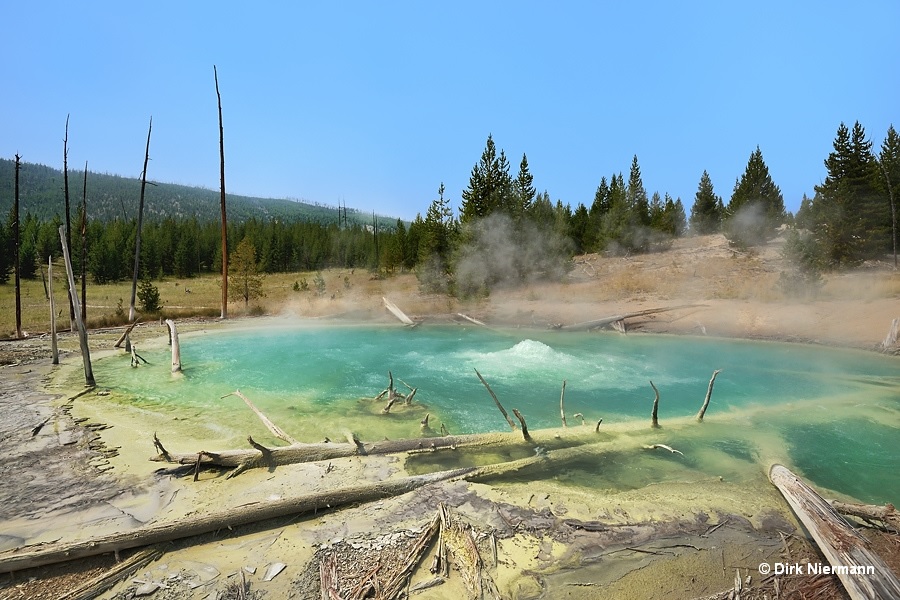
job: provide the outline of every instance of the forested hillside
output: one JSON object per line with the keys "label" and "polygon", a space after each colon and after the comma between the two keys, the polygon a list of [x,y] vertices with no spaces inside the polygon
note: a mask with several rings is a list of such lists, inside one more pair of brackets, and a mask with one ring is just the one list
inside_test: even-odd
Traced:
{"label": "forested hillside", "polygon": [[[196,218],[200,222],[220,220],[220,191],[167,183],[154,182],[150,180],[145,191],[145,221],[161,221],[167,218],[180,219]],[[117,219],[128,220],[136,218],[140,193],[140,179],[90,172],[87,176],[88,220],[106,223]],[[21,216],[30,215],[40,221],[49,221],[58,216],[64,220],[64,179],[62,170],[38,164],[22,163],[19,175]],[[228,194],[228,219],[239,222],[254,218],[262,220],[277,219],[288,221],[299,220],[324,224],[337,223],[339,219],[338,208],[283,199],[268,199]],[[15,160],[0,159],[0,215],[7,216],[13,203]],[[69,168],[69,193],[71,206],[79,206],[84,193],[84,172]],[[348,208],[346,214],[348,223],[371,224],[372,215]],[[379,217],[379,227],[394,227],[394,218]]]}

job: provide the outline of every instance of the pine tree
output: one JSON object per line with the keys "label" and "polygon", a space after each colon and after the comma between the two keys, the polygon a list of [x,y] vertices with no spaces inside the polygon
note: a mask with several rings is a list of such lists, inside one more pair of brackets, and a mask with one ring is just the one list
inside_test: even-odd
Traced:
{"label": "pine tree", "polygon": [[744,173],[736,183],[725,213],[725,221],[724,228],[727,236],[733,243],[743,246],[751,246],[763,243],[776,235],[778,227],[785,222],[786,212],[782,195],[778,186],[773,181],[758,145],[756,149],[751,155]]}
{"label": "pine tree", "polygon": [[503,150],[497,155],[496,146],[490,134],[480,160],[472,169],[468,188],[462,192],[462,202],[460,212],[460,221],[464,224],[470,223],[477,219],[485,217],[496,211],[511,213],[513,184],[509,172],[509,164]]}
{"label": "pine tree", "polygon": [[720,230],[723,207],[721,198],[716,195],[708,172],[704,170],[699,183],[694,203],[691,210],[690,226],[693,233],[701,235],[715,233]]}
{"label": "pine tree", "polygon": [[250,301],[264,296],[262,285],[263,285],[262,277],[259,273],[255,247],[248,237],[244,237],[229,257],[229,274],[228,299],[233,300],[244,299],[246,309]]}
{"label": "pine tree", "polygon": [[857,121],[851,133],[844,123],[840,124],[833,145],[834,149],[825,160],[827,175],[822,185],[816,187],[816,193],[811,206],[812,234],[825,266],[836,267],[854,264],[886,250],[885,236],[890,220],[886,215],[889,210],[886,202],[880,207],[880,195],[875,187],[877,168],[871,149],[871,143],[865,139],[864,130]]}
{"label": "pine tree", "polygon": [[896,203],[897,195],[900,191],[900,137],[892,125],[890,125],[879,154],[878,163],[882,176],[881,182],[887,193],[890,207],[891,219],[891,250],[893,254],[894,267],[897,268],[897,257],[899,240],[897,229],[897,210]]}
{"label": "pine tree", "polygon": [[665,206],[659,192],[654,192],[651,198],[649,206],[649,224],[651,228],[658,231],[672,233],[667,225],[665,218],[666,217]]}
{"label": "pine tree", "polygon": [[630,170],[629,182],[626,192],[627,202],[632,215],[631,220],[632,226],[649,226],[650,222],[650,214],[647,193],[643,185],[640,167],[639,167],[637,155],[634,155]]}
{"label": "pine tree", "polygon": [[523,153],[518,175],[513,184],[513,193],[514,203],[512,209],[512,215],[515,220],[521,220],[525,215],[529,213],[536,195],[536,190],[533,184],[533,176],[530,172],[528,163],[527,156]]}

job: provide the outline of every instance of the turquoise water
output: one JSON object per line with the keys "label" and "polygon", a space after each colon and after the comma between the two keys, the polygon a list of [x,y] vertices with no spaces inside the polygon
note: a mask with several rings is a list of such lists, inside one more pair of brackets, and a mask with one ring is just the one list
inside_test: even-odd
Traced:
{"label": "turquoise water", "polygon": [[[649,380],[660,390],[659,421],[697,414],[713,370],[721,368],[704,425],[709,439],[680,438],[683,447],[699,444],[740,465],[774,457],[792,464],[819,485],[870,502],[900,501],[900,363],[895,359],[868,353],[796,345],[663,336],[519,330],[500,332],[475,327],[311,326],[282,321],[265,328],[228,330],[208,335],[181,336],[183,376],[170,376],[168,348],[140,353],[153,364],[137,369],[124,369],[125,355],[99,361],[94,371],[99,382],[116,381],[115,389],[136,406],[182,414],[200,414],[243,437],[255,418],[238,398],[219,398],[238,388],[283,428],[306,442],[341,437],[351,428],[363,439],[419,435],[419,420],[427,413],[435,430],[442,424],[453,434],[509,429],[473,370],[478,368],[508,410],[519,408],[531,429],[560,426],[559,402],[562,380],[567,380],[565,403],[569,424],[577,423],[573,413],[582,413],[589,423],[617,423],[636,420],[648,421],[654,395]],[[408,392],[399,379],[419,389],[413,407],[397,407],[387,416],[380,414],[384,401],[368,401],[386,386],[390,369],[398,390]]]}

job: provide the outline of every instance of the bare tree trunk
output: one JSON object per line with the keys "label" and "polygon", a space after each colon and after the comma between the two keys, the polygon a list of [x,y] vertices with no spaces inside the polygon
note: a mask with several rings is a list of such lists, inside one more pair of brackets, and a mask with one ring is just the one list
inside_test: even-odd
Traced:
{"label": "bare tree trunk", "polygon": [[650,384],[654,391],[655,395],[652,411],[651,417],[652,421],[651,426],[654,428],[659,428],[660,426],[658,422],[658,407],[660,395],[658,390],[654,384],[650,380]]}
{"label": "bare tree trunk", "polygon": [[[71,233],[70,210],[67,159],[67,143],[68,133],[69,115],[67,115],[65,128],[64,147],[64,167],[63,171],[64,179],[65,222],[65,238],[62,243],[71,251]],[[76,331],[73,296],[76,292],[70,287],[68,291],[68,296],[70,312],[70,331]]]}
{"label": "bare tree trunk", "polygon": [[222,287],[221,314],[221,319],[227,319],[228,291],[228,254],[225,179],[224,131],[223,124],[221,97],[218,84],[216,68],[214,64],[214,72],[215,84],[218,106],[219,132],[220,166],[220,194],[221,216],[222,274]]}
{"label": "bare tree trunk", "polygon": [[567,424],[564,407],[564,400],[566,385],[566,380],[564,380],[562,384],[561,394],[560,399],[560,410],[562,423],[563,427],[567,427]]}
{"label": "bare tree trunk", "polygon": [[149,151],[150,137],[152,129],[152,118],[151,116],[146,145],[145,156],[143,169],[141,177],[141,186],[137,224],[134,268],[129,313],[129,321],[134,321],[136,316],[135,306],[137,282],[139,272],[141,241],[142,218],[146,183],[147,168],[149,159]]}
{"label": "bare tree trunk", "polygon": [[48,257],[48,293],[50,302],[51,342],[51,346],[52,364],[59,365],[59,358],[56,321],[56,310],[52,287],[53,283],[52,257]]}
{"label": "bare tree trunk", "polygon": [[87,322],[86,307],[86,266],[87,258],[86,235],[87,218],[86,207],[86,191],[88,168],[88,164],[86,160],[85,166],[83,186],[83,196],[81,210],[81,219],[80,223],[81,235],[81,315],[82,321]]}
{"label": "bare tree trunk", "polygon": [[15,290],[16,336],[19,339],[23,338],[21,319],[21,301],[20,278],[20,235],[19,212],[19,185],[20,157],[17,153],[15,156],[15,171],[13,221],[14,244],[15,248],[14,256]]}
{"label": "bare tree trunk", "polygon": [[[75,321],[78,331],[81,350],[84,366],[85,380],[86,386],[91,387],[96,385],[92,371],[91,362],[86,329],[84,323],[81,319],[80,310],[74,310]],[[63,248],[63,254],[66,266],[70,292],[75,289],[74,276],[68,248],[65,243],[65,232],[62,225],[59,232]],[[77,309],[78,299],[76,295],[69,294]]]}
{"label": "bare tree trunk", "polygon": [[484,385],[500,411],[513,431],[516,430],[516,426],[510,417],[489,385],[479,372],[475,369],[476,374],[482,383]]}
{"label": "bare tree trunk", "polygon": [[172,319],[167,319],[165,322],[169,329],[170,337],[170,342],[172,349],[172,361],[171,370],[173,373],[180,372],[182,369],[180,359],[180,345],[176,325]]}

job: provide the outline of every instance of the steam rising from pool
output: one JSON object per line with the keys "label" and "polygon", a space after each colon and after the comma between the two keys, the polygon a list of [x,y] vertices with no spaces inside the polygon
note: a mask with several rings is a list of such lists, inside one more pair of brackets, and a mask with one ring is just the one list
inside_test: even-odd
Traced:
{"label": "steam rising from pool", "polygon": [[[559,403],[562,380],[567,380],[565,402],[569,426],[579,422],[572,415],[581,412],[590,423],[648,422],[653,396],[650,380],[660,389],[660,442],[680,445],[688,458],[685,469],[757,479],[767,460],[779,460],[797,467],[818,485],[870,502],[900,502],[900,377],[897,360],[866,353],[792,345],[661,336],[518,331],[497,332],[475,327],[302,326],[281,321],[276,327],[226,330],[212,335],[182,335],[183,376],[170,376],[167,347],[140,350],[151,365],[131,370],[124,355],[97,361],[95,377],[114,391],[111,401],[205,423],[196,433],[241,448],[248,433],[265,440],[265,431],[239,398],[219,399],[238,388],[285,430],[301,440],[341,439],[348,428],[367,440],[420,436],[419,422],[427,412],[435,429],[442,424],[453,434],[509,429],[473,371],[478,368],[508,410],[519,408],[531,429],[560,426]],[[390,369],[398,390],[408,392],[401,380],[418,389],[414,404],[381,416],[382,401],[370,401],[386,386]],[[609,480],[590,483],[621,488],[642,485],[641,462],[626,458],[604,470]],[[691,437],[667,426],[667,420],[689,417],[697,413],[713,370],[722,368],[704,424],[691,426]],[[670,468],[649,477],[686,475]]]}

